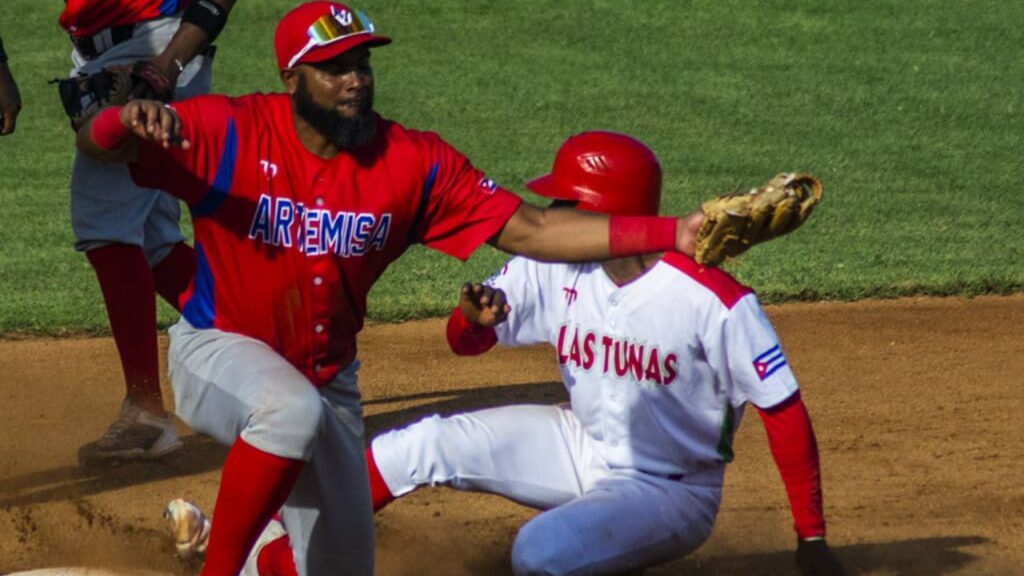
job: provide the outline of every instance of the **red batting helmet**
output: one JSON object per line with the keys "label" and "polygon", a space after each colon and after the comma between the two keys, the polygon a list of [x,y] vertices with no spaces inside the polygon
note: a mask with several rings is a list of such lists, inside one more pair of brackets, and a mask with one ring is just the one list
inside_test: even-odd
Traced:
{"label": "red batting helmet", "polygon": [[526,186],[535,193],[548,198],[575,201],[578,209],[611,214],[632,215],[657,215],[660,203],[661,187],[661,170],[656,155],[642,142],[624,134],[602,131],[590,131],[575,135],[566,140],[558,150],[551,173],[528,182]]}

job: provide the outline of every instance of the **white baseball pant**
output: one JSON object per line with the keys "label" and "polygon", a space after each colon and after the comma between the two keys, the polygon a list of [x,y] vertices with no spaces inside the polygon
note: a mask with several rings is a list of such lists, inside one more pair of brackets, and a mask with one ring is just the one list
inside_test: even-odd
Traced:
{"label": "white baseball pant", "polygon": [[446,484],[458,489],[494,493],[544,511],[522,526],[512,547],[512,566],[516,575],[584,575],[617,574],[663,563],[694,551],[710,534],[719,505],[724,466],[680,479],[665,478],[631,469],[610,469],[600,456],[598,442],[585,432],[575,414],[566,406],[516,405],[445,417],[432,416],[372,440],[373,457],[392,494],[401,496],[422,485]]}
{"label": "white baseball pant", "polygon": [[[86,251],[113,243],[141,246],[151,267],[159,263],[177,243],[185,241],[180,229],[180,204],[176,198],[158,190],[137,187],[132,180],[127,167],[124,163],[102,164],[76,151],[71,175],[71,221],[76,240],[75,250]],[[157,56],[168,44],[179,26],[180,16],[166,16],[137,24],[132,38],[103,52],[96,59],[86,60],[73,49],[71,76],[93,74],[108,66],[129,64]],[[181,99],[208,93],[212,83],[212,59],[199,55],[186,66],[178,80],[175,97]]]}

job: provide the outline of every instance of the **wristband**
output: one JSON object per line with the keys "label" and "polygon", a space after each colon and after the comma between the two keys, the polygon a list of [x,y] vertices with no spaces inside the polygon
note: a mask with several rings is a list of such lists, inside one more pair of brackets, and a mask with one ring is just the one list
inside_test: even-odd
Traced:
{"label": "wristband", "polygon": [[4,64],[8,62],[8,58],[3,46],[2,38],[0,38],[0,64]]}
{"label": "wristband", "polygon": [[472,356],[482,354],[494,346],[497,342],[497,332],[492,328],[481,327],[470,322],[462,313],[460,308],[456,306],[449,317],[446,332],[447,339],[450,347],[455,354],[463,356]]}
{"label": "wristband", "polygon": [[622,216],[612,215],[609,219],[609,253],[611,258],[634,255],[675,250],[678,219],[674,217],[644,216]]}
{"label": "wristband", "polygon": [[95,144],[105,150],[113,150],[122,147],[130,133],[128,129],[124,127],[120,119],[121,106],[112,106],[101,110],[92,121],[90,134]]}
{"label": "wristband", "polygon": [[208,43],[213,43],[226,24],[228,15],[226,9],[211,0],[196,0],[189,3],[182,15],[182,23],[189,23],[202,29],[208,35]]}

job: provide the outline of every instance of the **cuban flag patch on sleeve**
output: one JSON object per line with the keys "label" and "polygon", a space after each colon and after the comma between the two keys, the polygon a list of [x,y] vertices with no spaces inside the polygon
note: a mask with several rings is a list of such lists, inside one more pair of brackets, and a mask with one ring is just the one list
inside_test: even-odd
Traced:
{"label": "cuban flag patch on sleeve", "polygon": [[483,177],[478,183],[479,188],[486,194],[492,194],[496,191],[497,185],[491,178]]}
{"label": "cuban flag patch on sleeve", "polygon": [[760,380],[763,381],[788,363],[786,360],[779,344],[775,344],[774,346],[757,356],[753,361],[753,366]]}

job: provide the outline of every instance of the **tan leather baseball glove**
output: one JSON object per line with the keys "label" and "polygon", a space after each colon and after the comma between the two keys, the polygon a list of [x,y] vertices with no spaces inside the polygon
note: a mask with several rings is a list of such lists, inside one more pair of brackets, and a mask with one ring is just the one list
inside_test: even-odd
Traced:
{"label": "tan leather baseball glove", "polygon": [[728,194],[705,202],[702,208],[706,218],[698,234],[695,260],[702,265],[714,266],[729,258],[738,256],[754,245],[793,231],[806,221],[812,210],[821,200],[823,188],[819,180],[813,175],[804,173],[783,173],[776,176],[765,185],[745,193]]}

